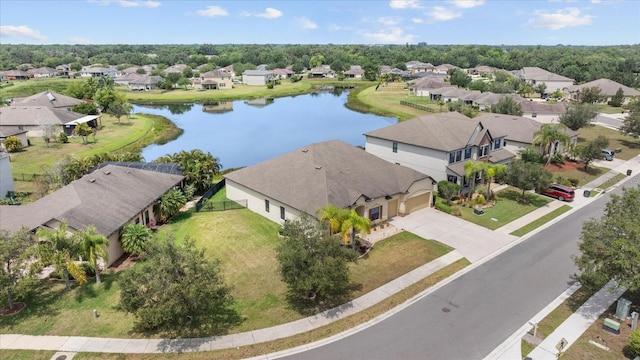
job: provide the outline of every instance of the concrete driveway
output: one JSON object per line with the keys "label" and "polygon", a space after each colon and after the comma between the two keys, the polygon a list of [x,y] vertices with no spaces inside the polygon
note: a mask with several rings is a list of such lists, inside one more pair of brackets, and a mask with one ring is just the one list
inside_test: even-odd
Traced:
{"label": "concrete driveway", "polygon": [[454,248],[471,262],[474,263],[514,241],[519,238],[512,235],[494,231],[485,228],[466,221],[454,216],[446,214],[433,208],[426,208],[402,217],[397,217],[390,221],[394,226],[398,227],[427,239],[433,239],[445,244]]}
{"label": "concrete driveway", "polygon": [[611,169],[614,169],[626,163],[626,160],[618,159],[620,158],[615,158],[611,161],[603,160],[596,160],[592,162],[593,166]]}

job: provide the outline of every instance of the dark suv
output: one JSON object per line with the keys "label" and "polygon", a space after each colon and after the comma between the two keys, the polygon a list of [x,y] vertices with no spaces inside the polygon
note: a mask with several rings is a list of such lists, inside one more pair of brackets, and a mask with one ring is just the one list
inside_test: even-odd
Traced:
{"label": "dark suv", "polygon": [[541,192],[542,194],[556,198],[561,201],[573,201],[575,197],[575,193],[573,189],[567,186],[560,184],[552,184],[546,189]]}

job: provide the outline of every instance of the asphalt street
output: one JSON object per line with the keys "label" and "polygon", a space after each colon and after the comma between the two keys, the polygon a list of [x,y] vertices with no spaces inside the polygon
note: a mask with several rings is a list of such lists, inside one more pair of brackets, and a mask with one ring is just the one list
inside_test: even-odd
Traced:
{"label": "asphalt street", "polygon": [[603,208],[609,198],[609,194],[604,194],[593,202],[563,218],[559,221],[446,285],[430,293],[396,314],[362,331],[332,343],[284,358],[289,359],[445,359],[454,360],[482,359],[514,332],[571,285],[574,281],[572,275],[577,271],[570,256],[577,254],[577,243],[583,222],[588,219],[601,216]]}

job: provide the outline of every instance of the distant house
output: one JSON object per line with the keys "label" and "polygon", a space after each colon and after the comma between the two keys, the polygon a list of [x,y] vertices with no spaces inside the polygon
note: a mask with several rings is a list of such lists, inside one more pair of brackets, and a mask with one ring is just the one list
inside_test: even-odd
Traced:
{"label": "distant house", "polygon": [[186,64],[177,64],[175,65],[170,66],[163,71],[166,74],[173,73],[177,73],[182,74],[185,68],[186,70],[187,66]]}
{"label": "distant house", "polygon": [[513,73],[514,75],[519,78],[534,85],[534,86],[543,82],[546,86],[545,94],[549,94],[558,90],[562,91],[562,90],[571,86],[575,83],[576,80],[553,73],[538,67],[525,67]]}
{"label": "distant house", "polygon": [[100,67],[86,66],[81,69],[80,74],[81,77],[100,77],[107,76],[113,78],[117,76],[122,74],[122,72],[117,70],[115,67]]}
{"label": "distant house", "polygon": [[11,105],[14,106],[41,106],[60,109],[71,110],[73,106],[84,103],[85,101],[54,92],[45,91],[27,97],[17,98],[13,98]]}
{"label": "distant house", "polygon": [[334,70],[331,69],[330,65],[320,65],[322,66],[315,67],[309,70],[309,73],[312,78],[334,78],[336,74]]}
{"label": "distant house", "polygon": [[272,72],[277,75],[279,79],[286,79],[291,77],[296,74],[295,73],[295,72],[290,69],[284,68],[275,68],[277,69],[273,69]]}
{"label": "distant house", "polygon": [[491,130],[478,120],[469,118],[457,112],[449,112],[418,117],[366,133],[366,151],[393,164],[406,166],[425,174],[429,174],[435,181],[449,181],[461,185],[464,191],[477,179],[468,180],[465,176],[464,164],[469,161],[482,161],[497,164],[507,164],[515,157],[513,153],[504,148],[506,134],[499,129]]}
{"label": "distant house", "polygon": [[493,67],[484,65],[480,65],[473,68],[470,68],[466,69],[467,74],[471,75],[472,76],[481,76],[487,74],[491,74],[495,71],[500,70],[500,69]]}
{"label": "distant house", "polygon": [[559,123],[560,116],[566,112],[566,107],[561,103],[550,104],[546,102],[523,100],[520,103],[523,114],[522,116],[535,120],[542,123]]}
{"label": "distant house", "polygon": [[318,209],[328,205],[354,210],[361,216],[367,217],[374,223],[409,213],[432,205],[433,178],[407,167],[391,164],[358,148],[338,140],[332,140],[306,146],[283,155],[249,167],[234,171],[225,175],[227,197],[235,201],[246,200],[249,209],[277,223],[296,218],[305,213],[315,216]]}
{"label": "distant house", "polygon": [[409,90],[412,91],[414,95],[419,96],[424,96],[431,97],[431,91],[433,90],[451,86],[451,83],[445,82],[443,78],[425,77],[414,81],[413,84],[409,86]]}
{"label": "distant house", "polygon": [[91,127],[96,127],[100,115],[86,115],[63,109],[40,106],[14,106],[12,105],[0,108],[0,131],[5,132],[19,130],[27,130],[27,137],[39,137],[43,135],[43,126],[54,126],[59,127],[60,131],[64,131],[67,135],[71,135],[75,126],[81,123],[86,123]]}
{"label": "distant house", "polygon": [[125,166],[107,165],[32,203],[22,206],[12,206],[0,205],[0,229],[14,232],[24,226],[33,231],[41,227],[54,229],[63,221],[68,222],[70,232],[82,231],[92,224],[96,227],[99,233],[108,238],[109,242],[107,250],[108,257],[107,266],[111,265],[124,253],[120,240],[120,233],[125,225],[131,223],[141,223],[146,225],[157,219],[156,204],[162,195],[174,188],[180,186],[184,178],[181,174],[168,173],[141,169]]}
{"label": "distant house", "polygon": [[160,76],[153,76],[144,74],[146,75],[139,75],[134,77],[128,81],[128,86],[130,90],[135,91],[149,91],[158,88],[158,84],[159,84],[165,80]]}
{"label": "distant house", "polygon": [[442,64],[434,67],[433,72],[440,74],[448,74],[448,71],[454,69],[460,69],[457,66],[449,64]]}
{"label": "distant house", "polygon": [[610,99],[615,96],[619,89],[622,89],[624,98],[623,103],[628,103],[634,97],[640,97],[640,91],[634,89],[609,79],[605,79],[603,78],[579,85],[573,85],[568,87],[565,91],[570,99],[576,101],[580,101],[584,89],[595,87],[599,88],[602,98],[600,102],[605,103],[612,100]]}
{"label": "distant house", "polygon": [[30,74],[25,71],[17,70],[9,70],[0,73],[0,77],[1,77],[3,81],[29,80],[28,79],[30,78]]}
{"label": "distant house", "polygon": [[193,84],[194,89],[215,90],[228,90],[233,88],[233,79],[232,74],[227,71],[223,70],[215,70],[203,73],[197,78],[194,79],[192,84]]}
{"label": "distant house", "polygon": [[492,106],[497,104],[502,98],[506,97],[510,97],[519,103],[525,100],[522,97],[516,94],[499,94],[488,92],[484,92],[475,97],[474,97],[472,105],[476,106],[481,111],[485,111],[490,112]]}
{"label": "distant house", "polygon": [[434,64],[429,63],[425,63],[418,61],[410,61],[406,63],[407,71],[413,74],[417,73],[426,72],[434,72],[435,68]]}
{"label": "distant house", "polygon": [[48,67],[41,67],[39,68],[35,68],[27,70],[27,72],[31,77],[36,78],[49,78],[57,76],[58,72],[56,69]]}
{"label": "distant house", "polygon": [[242,75],[242,83],[248,85],[265,85],[269,82],[275,79],[277,75],[271,71],[267,70],[245,70]]}
{"label": "distant house", "polygon": [[63,77],[70,77],[71,67],[69,64],[62,64],[60,65],[56,66],[55,70],[57,71],[58,76]]}
{"label": "distant house", "polygon": [[[499,134],[503,135],[505,140],[504,147],[513,153],[517,153],[520,149],[533,146],[533,141],[535,134],[542,127],[543,123],[526,117],[492,113],[477,116],[474,120],[478,120],[494,134]],[[578,133],[567,128],[565,132],[570,139],[570,144],[577,144]],[[556,150],[562,152],[566,150],[561,144],[556,144]]]}
{"label": "distant house", "polygon": [[345,78],[356,79],[360,79],[364,78],[365,70],[360,67],[362,66],[356,65],[352,65],[349,70],[348,70],[344,72]]}

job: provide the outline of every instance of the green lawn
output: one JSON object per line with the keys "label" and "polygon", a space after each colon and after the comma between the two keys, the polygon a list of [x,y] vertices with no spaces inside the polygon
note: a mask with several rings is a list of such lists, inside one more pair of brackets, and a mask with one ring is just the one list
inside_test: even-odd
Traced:
{"label": "green lawn", "polygon": [[610,179],[605,181],[596,187],[597,188],[605,190],[612,186],[616,184],[627,176],[626,174],[620,173],[619,173]]}
{"label": "green lawn", "polygon": [[[280,279],[274,251],[279,241],[277,233],[280,226],[246,209],[218,212],[184,213],[172,219],[171,223],[163,226],[159,231],[159,235],[173,234],[179,241],[187,235],[195,239],[199,248],[203,248],[209,256],[220,260],[226,284],[232,285],[237,309],[246,321],[231,332],[242,332],[276,325],[303,318],[286,304],[286,286]],[[34,295],[27,300],[28,307],[16,316],[0,318],[0,333],[9,333],[117,337],[138,337],[130,331],[133,327],[133,317],[120,312],[116,307],[119,297],[118,277],[120,273],[114,274],[104,273],[104,284],[97,286],[91,283],[75,288],[69,293],[64,292],[62,282],[43,281]],[[353,282],[363,285],[355,298],[452,250],[436,241],[422,239],[410,233],[401,233],[377,244],[366,258],[360,260],[351,266]],[[92,320],[92,309],[97,309],[100,315],[97,321]]]}
{"label": "green lawn", "polygon": [[522,196],[521,191],[514,189],[506,189],[496,192],[497,201],[495,206],[484,209],[484,215],[475,215],[472,208],[460,207],[462,214],[462,218],[466,220],[489,229],[493,230],[505,225],[512,221],[521,217],[536,209],[545,205],[551,201],[550,199],[530,193],[524,193],[528,203],[523,203],[515,200]]}
{"label": "green lawn", "polygon": [[56,351],[45,351],[23,350],[0,350],[0,357],[4,360],[48,360],[52,358]]}
{"label": "green lawn", "polygon": [[571,166],[559,166],[555,164],[551,164],[545,168],[553,173],[554,182],[561,182],[561,178],[566,180],[570,179],[574,179],[578,180],[577,187],[580,187],[592,181],[611,170],[606,168],[597,167],[593,165],[589,165],[587,169],[584,168],[584,164],[579,164],[579,167]]}
{"label": "green lawn", "polygon": [[522,236],[545,224],[571,209],[571,207],[567,205],[564,205],[558,208],[547,214],[546,214],[530,223],[509,234],[516,236]]}
{"label": "green lawn", "polygon": [[609,139],[609,148],[613,149],[618,148],[622,149],[621,153],[616,153],[615,157],[620,159],[627,160],[631,159],[639,154],[640,154],[640,139],[635,139],[630,136],[626,135],[614,130],[600,126],[590,126],[579,129],[578,133],[579,135],[578,142],[589,141],[593,141],[599,134]]}
{"label": "green lawn", "polygon": [[[399,104],[403,100],[413,102],[417,101],[418,97],[410,95],[409,90],[407,90],[404,83],[391,83],[384,86],[380,86],[377,91],[375,86],[368,87],[360,90],[353,93],[354,97],[350,95],[349,107],[352,103],[356,103],[356,109],[360,111],[366,111],[382,115],[395,117],[401,120],[405,120],[432,113],[411,107]],[[434,111],[439,111],[439,106],[433,105]]]}

